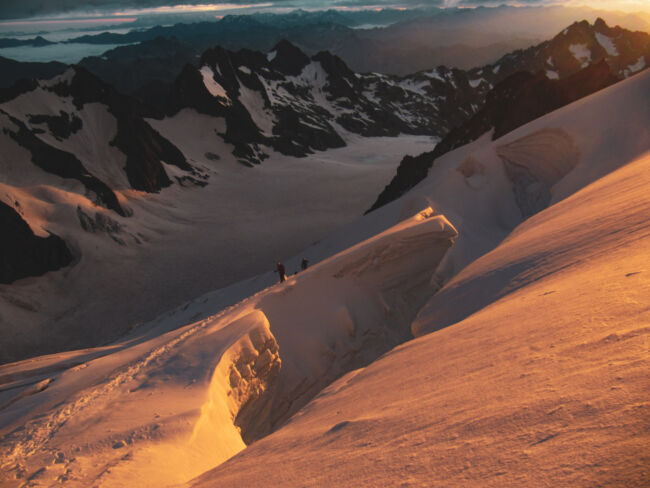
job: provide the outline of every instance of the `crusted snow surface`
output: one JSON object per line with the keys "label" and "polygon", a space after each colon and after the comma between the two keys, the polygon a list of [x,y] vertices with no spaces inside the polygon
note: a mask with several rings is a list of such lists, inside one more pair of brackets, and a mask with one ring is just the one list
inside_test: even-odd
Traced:
{"label": "crusted snow surface", "polygon": [[[284,263],[291,274],[305,255],[315,265],[280,284],[253,294],[273,281],[270,273],[200,297],[110,345],[29,360],[1,367],[0,422],[3,485],[68,483],[72,486],[161,486],[186,482],[199,486],[383,486],[404,480],[413,486],[454,485],[552,484],[556,486],[643,484],[647,462],[640,454],[647,443],[647,311],[650,191],[650,113],[647,96],[650,78],[648,71],[538,119],[492,142],[491,133],[438,159],[426,179],[400,199],[345,226]],[[526,189],[544,187],[550,195],[549,207],[524,222],[516,191],[520,179],[507,172],[508,163],[527,171]],[[281,180],[306,166],[302,164],[260,168]],[[183,235],[184,250],[205,240],[206,226],[194,236]],[[371,363],[392,344],[408,338],[406,327],[422,337],[395,348]],[[230,189],[250,196],[252,173],[246,169],[243,185]],[[297,189],[331,192],[332,185],[305,185],[299,174]],[[238,452],[237,456],[192,482],[188,480]],[[327,383],[352,370],[308,403]],[[351,163],[332,155],[332,162],[344,167]],[[225,192],[237,179],[230,179],[217,189]],[[243,450],[245,439],[257,439],[271,433]],[[223,306],[249,296],[230,309]],[[227,224],[237,225],[246,215]]]}
{"label": "crusted snow surface", "polygon": [[[268,271],[275,261],[288,258],[361,214],[390,179],[402,155],[411,150],[424,151],[433,144],[430,137],[370,138],[350,137],[348,146],[299,159],[271,153],[267,163],[253,170],[241,166],[232,155],[233,148],[217,135],[226,131],[226,121],[186,109],[171,117],[147,122],[182,151],[196,170],[207,176],[205,188],[175,178],[176,173],[168,171],[175,184],[154,195],[116,186],[119,201],[133,216],[126,218],[96,205],[79,182],[46,173],[31,163],[31,154],[0,130],[0,167],[3,177],[0,199],[13,206],[19,202],[19,212],[37,235],[44,237],[51,232],[62,237],[80,258],[74,266],[33,279],[20,280],[10,285],[0,285],[0,319],[4,332],[0,357],[7,351],[29,351],[36,353],[64,347],[73,338],[79,347],[106,342],[170,309],[207,292]],[[87,143],[75,135],[58,146],[77,154],[103,154],[116,159],[103,161],[108,171],[111,161],[121,170],[124,156],[109,144],[114,120],[100,105],[88,104],[80,113],[87,125],[98,123],[97,138]],[[118,232],[88,232],[81,226],[81,213],[94,219],[112,219]],[[270,272],[253,282],[258,290],[274,282]],[[221,307],[233,303],[230,298]],[[3,125],[9,121],[0,116]],[[235,301],[246,295],[238,294]]]}
{"label": "crusted snow surface", "polygon": [[595,35],[598,42],[606,51],[609,56],[618,56],[619,54],[615,44],[611,38],[599,32],[596,32]]}
{"label": "crusted snow surface", "polygon": [[225,89],[214,79],[214,71],[208,66],[206,65],[200,68],[200,72],[203,78],[204,85],[209,92],[212,96],[219,97],[225,99],[230,104],[230,100]]}

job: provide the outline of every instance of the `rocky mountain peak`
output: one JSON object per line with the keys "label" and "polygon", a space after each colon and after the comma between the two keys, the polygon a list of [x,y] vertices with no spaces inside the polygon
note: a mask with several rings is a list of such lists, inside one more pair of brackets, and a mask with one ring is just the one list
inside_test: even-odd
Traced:
{"label": "rocky mountain peak", "polygon": [[297,47],[287,40],[283,39],[277,43],[271,51],[267,54],[267,59],[270,59],[271,67],[276,70],[294,76],[298,76],[310,61],[309,57]]}

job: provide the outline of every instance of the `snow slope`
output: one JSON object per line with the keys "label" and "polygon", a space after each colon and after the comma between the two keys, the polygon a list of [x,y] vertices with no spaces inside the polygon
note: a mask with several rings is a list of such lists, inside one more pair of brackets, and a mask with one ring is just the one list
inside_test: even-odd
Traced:
{"label": "snow slope", "polygon": [[[469,486],[644,486],[647,482],[650,402],[649,355],[650,231],[650,152],[528,220],[497,248],[470,265],[438,294],[413,323],[419,338],[398,347],[368,367],[352,372],[327,388],[285,426],[190,485],[194,487],[273,486]],[[481,308],[463,320],[466,304],[480,299]]]}
{"label": "snow slope", "polygon": [[[3,328],[0,362],[72,347],[85,347],[114,339],[132,327],[204,293],[271,269],[276,261],[292,255],[359,215],[390,177],[402,153],[410,147],[432,143],[429,137],[363,138],[351,136],[348,147],[302,158],[292,158],[273,153],[264,165],[251,169],[238,164],[226,144],[214,135],[224,122],[186,109],[172,118],[151,122],[156,129],[173,140],[197,169],[209,176],[207,187],[173,185],[154,195],[129,189],[123,174],[124,155],[108,143],[115,134],[115,120],[98,104],[87,104],[80,113],[85,129],[61,143],[48,134],[41,135],[56,145],[79,156],[89,170],[111,182],[122,205],[133,213],[128,219],[96,206],[78,182],[46,173],[30,163],[30,154],[8,137],[0,135],[3,150],[0,156],[0,199],[10,205],[19,202],[23,218],[38,235],[47,235],[44,228],[64,238],[79,260],[74,266],[36,278],[26,278],[10,285],[0,285],[0,322]],[[113,223],[91,232],[81,227],[79,209],[93,219],[101,217]],[[164,165],[168,174],[182,176],[175,166]],[[210,160],[205,153],[221,154],[221,160]]]}
{"label": "snow slope", "polygon": [[349,238],[351,228],[365,229],[369,236],[397,222],[403,217],[428,206],[445,215],[459,231],[459,237],[447,260],[443,279],[453,276],[468,264],[497,245],[527,216],[557,202],[637,157],[650,149],[650,73],[641,73],[633,77],[533,121],[494,141],[489,133],[472,143],[452,151],[437,159],[427,178],[401,198],[365,216],[361,226],[358,221],[338,231],[326,242],[321,243],[317,252],[328,246],[336,248],[335,241],[344,247],[353,243]]}
{"label": "snow slope", "polygon": [[245,448],[245,443],[261,437],[285,421],[319,391],[345,372],[366,364],[408,337],[410,320],[434,289],[428,280],[457,235],[446,219],[429,211],[419,213],[386,232],[289,279],[287,283],[271,287],[214,316],[175,330],[173,315],[165,318],[144,336],[134,336],[108,347],[38,358],[0,367],[2,382],[0,393],[1,468],[0,485],[20,486],[27,481],[48,485],[58,480],[73,486],[164,486],[189,480]]}

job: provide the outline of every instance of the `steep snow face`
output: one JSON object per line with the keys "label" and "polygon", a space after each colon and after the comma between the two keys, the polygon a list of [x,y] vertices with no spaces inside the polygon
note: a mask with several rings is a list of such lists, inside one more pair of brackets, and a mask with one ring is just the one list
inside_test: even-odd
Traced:
{"label": "steep snow face", "polygon": [[636,73],[640,71],[645,68],[647,66],[645,57],[641,56],[636,62],[636,63],[629,65],[625,71],[625,75],[626,77]]}
{"label": "steep snow face", "polygon": [[459,270],[505,237],[524,217],[541,208],[533,202],[553,204],[619,167],[622,161],[629,161],[650,149],[650,113],[647,92],[650,88],[650,73],[644,72],[523,126],[492,142],[489,134],[468,145],[446,154],[437,160],[427,178],[402,198],[391,204],[377,216],[377,220],[399,216],[402,208],[424,203],[447,215],[458,229],[460,236],[449,257],[450,269]]}
{"label": "steep snow face", "polygon": [[[99,483],[103,486],[168,486],[187,481],[243,449],[245,445],[277,428],[328,384],[346,372],[365,365],[410,335],[409,326],[422,303],[438,288],[430,279],[458,233],[445,218],[428,209],[383,233],[216,314],[175,330],[176,317],[172,313],[147,326],[146,333],[134,334],[119,343],[102,348],[77,351],[3,366],[0,418],[2,464],[0,483],[7,486],[29,479],[46,484],[61,480],[84,485]],[[216,305],[207,297],[194,303],[192,313],[204,314]],[[177,312],[183,316],[187,307]]]}
{"label": "steep snow face", "polygon": [[581,65],[584,69],[591,61],[591,51],[588,49],[586,44],[573,44],[569,46],[569,50],[571,53]]}
{"label": "steep snow face", "polygon": [[647,217],[650,211],[650,153],[632,162],[620,159],[621,168],[527,221],[497,248],[468,267],[438,294],[413,324],[420,337],[397,348],[365,368],[348,374],[326,389],[279,431],[247,448],[231,460],[189,484],[193,487],[280,486],[386,486],[405,481],[412,486],[509,486],[644,485],[647,470],[639,457],[650,439],[647,432],[649,311],[647,298],[650,288],[647,253],[650,246]]}
{"label": "steep snow face", "polygon": [[222,98],[228,103],[230,103],[230,99],[227,94],[226,90],[214,79],[214,73],[209,66],[204,66],[199,70],[203,78],[203,82],[205,87],[210,93],[213,96]]}
{"label": "steep snow face", "polygon": [[564,131],[557,129],[545,129],[530,134],[507,144],[496,147],[496,153],[502,161],[507,175],[512,183],[516,201],[524,219],[546,208],[552,199],[552,187],[576,167],[580,159],[580,153],[571,137]]}
{"label": "steep snow face", "polygon": [[612,39],[609,37],[599,32],[596,32],[595,35],[598,42],[606,51],[609,56],[618,56],[619,54],[617,49]]}
{"label": "steep snow face", "polygon": [[257,92],[248,88],[241,84],[239,88],[240,94],[239,99],[250,115],[253,121],[265,136],[272,136],[272,131],[276,121],[274,115],[265,109],[265,102],[261,95]]}

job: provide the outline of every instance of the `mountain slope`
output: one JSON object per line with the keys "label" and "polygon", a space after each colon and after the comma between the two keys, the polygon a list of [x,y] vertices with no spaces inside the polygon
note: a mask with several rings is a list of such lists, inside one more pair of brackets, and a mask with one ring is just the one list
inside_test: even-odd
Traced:
{"label": "mountain slope", "polygon": [[436,159],[454,149],[479,139],[482,135],[491,132],[491,138],[496,139],[524,124],[619,81],[613,74],[604,60],[561,80],[550,80],[541,71],[535,75],[525,72],[520,72],[512,75],[496,85],[488,94],[484,105],[472,118],[462,125],[454,128],[437,144],[433,150],[414,157],[407,156],[402,160],[394,178],[379,196],[369,211],[375,210],[404,194],[425,178]]}
{"label": "mountain slope", "polygon": [[[287,425],[187,486],[321,486],[329,482],[339,486],[381,486],[401,481],[413,486],[447,485],[530,486],[644,485],[648,459],[644,447],[650,439],[646,421],[648,405],[648,313],[646,296],[650,291],[647,257],[650,241],[647,223],[650,158],[647,154],[522,224],[503,244],[468,267],[438,295],[413,324],[419,335],[433,331],[395,349],[366,368],[350,373],[326,389]],[[484,297],[476,313],[457,323],[467,302]]]}
{"label": "mountain slope", "polygon": [[[159,486],[185,482],[250,445],[247,449],[191,484],[210,486],[322,485],[327,478],[342,486],[389,484],[407,474],[415,486],[430,486],[432,478],[458,485],[486,480],[495,485],[525,482],[541,485],[548,479],[559,485],[607,483],[618,476],[632,483],[642,478],[644,460],[637,457],[648,436],[637,411],[646,403],[647,331],[639,326],[647,316],[645,267],[648,244],[650,137],[647,105],[648,71],[531,122],[493,142],[487,136],[445,155],[426,180],[404,197],[330,235],[299,254],[318,264],[274,287],[272,272],[200,297],[104,347],[62,353],[3,366],[0,417],[3,483],[18,485],[28,479],[46,484],[58,479],[79,484]],[[522,224],[521,204],[541,201],[546,208]],[[395,344],[444,326],[448,327],[388,351]],[[369,364],[323,390],[326,385],[347,372]],[[624,347],[614,350],[609,346],[624,341]],[[287,260],[289,271],[299,261]]]}
{"label": "mountain slope", "polygon": [[4,230],[0,242],[0,253],[2,260],[0,267],[0,283],[10,283],[24,277],[39,275],[45,272],[59,269],[70,264],[73,258],[69,250],[62,239],[52,234],[46,237],[35,236],[28,225],[12,207],[0,201],[0,227]]}

